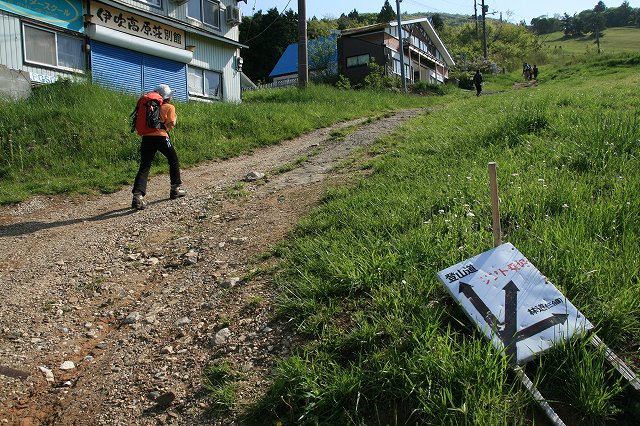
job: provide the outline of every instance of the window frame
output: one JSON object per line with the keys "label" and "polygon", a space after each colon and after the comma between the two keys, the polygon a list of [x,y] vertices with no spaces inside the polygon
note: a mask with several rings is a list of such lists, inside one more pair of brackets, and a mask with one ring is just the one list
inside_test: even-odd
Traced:
{"label": "window frame", "polygon": [[148,5],[155,8],[162,9],[162,0],[134,0],[137,2]]}
{"label": "window frame", "polygon": [[[85,45],[85,40],[83,37],[74,35],[61,31],[39,26],[25,22],[21,22],[22,36],[23,58],[24,64],[50,68],[57,70],[84,74],[86,71],[87,65]],[[55,64],[40,62],[36,59],[29,59],[28,54],[29,49],[28,47],[27,32],[26,28],[51,34],[53,34],[54,38],[52,47],[55,52]],[[81,43],[81,64],[82,68],[74,68],[66,66],[60,64],[59,36],[62,36],[77,40]]]}
{"label": "window frame", "polygon": [[[214,70],[207,69],[191,65],[187,65],[187,86],[189,95],[208,100],[223,100],[224,91],[223,80],[223,72]],[[210,73],[217,74],[219,77],[218,96],[211,96],[207,94],[205,90],[206,81],[206,73]],[[189,84],[189,77],[192,71],[197,71],[201,74],[199,76],[202,80],[202,87],[200,88],[200,92],[195,92],[191,90],[191,86]]]}
{"label": "window frame", "polygon": [[[221,6],[221,1],[217,0],[189,0],[187,3],[187,9],[186,16],[190,19],[192,19],[201,23],[205,26],[217,30],[221,30],[223,18],[222,15],[223,10]],[[204,20],[205,16],[205,7],[204,7],[206,3],[210,3],[216,6],[216,10],[213,15],[217,17],[217,26]],[[192,1],[199,1],[199,12],[200,16],[196,17],[189,14],[189,4]]]}
{"label": "window frame", "polygon": [[[350,56],[346,58],[346,68],[353,68],[368,65],[371,59],[371,56],[368,52],[364,54]],[[355,58],[356,63],[351,65],[349,64],[349,60]],[[366,60],[363,64],[362,59],[366,57]]]}

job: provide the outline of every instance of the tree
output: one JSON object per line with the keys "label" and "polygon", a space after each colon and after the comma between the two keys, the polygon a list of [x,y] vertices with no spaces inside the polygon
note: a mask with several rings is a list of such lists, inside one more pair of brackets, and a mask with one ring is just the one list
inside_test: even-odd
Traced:
{"label": "tree", "polygon": [[392,21],[396,19],[396,14],[393,9],[389,2],[389,0],[385,0],[385,2],[379,14],[378,13],[377,22],[380,23],[387,23]]}
{"label": "tree", "polygon": [[606,10],[606,6],[603,1],[599,1],[596,5],[593,10],[596,13],[600,13],[605,11]]}
{"label": "tree", "polygon": [[444,25],[444,22],[442,18],[439,14],[433,14],[431,18],[431,22],[434,28],[437,32],[439,32],[443,29]]}
{"label": "tree", "polygon": [[260,10],[251,17],[245,17],[240,25],[240,42],[249,46],[249,49],[243,51],[242,55],[244,59],[243,72],[255,81],[266,81],[273,68],[289,44],[296,42],[298,35],[298,15],[290,9],[281,14],[275,7],[264,13]]}
{"label": "tree", "polygon": [[308,21],[307,28],[308,39],[314,39],[328,36],[331,34],[331,30],[335,28],[330,21],[324,19],[318,20],[315,16],[312,19]]}

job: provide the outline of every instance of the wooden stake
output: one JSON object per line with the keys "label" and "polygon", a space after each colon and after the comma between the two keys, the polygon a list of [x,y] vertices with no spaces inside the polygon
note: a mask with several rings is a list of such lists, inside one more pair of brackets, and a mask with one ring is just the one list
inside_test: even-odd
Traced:
{"label": "wooden stake", "polygon": [[[565,424],[555,412],[535,386],[520,366],[516,365],[512,367],[516,375],[521,381],[524,386],[546,415],[554,426],[566,426]],[[494,247],[498,247],[502,243],[501,238],[501,231],[498,190],[496,164],[495,162],[488,162],[488,172],[490,181],[490,185],[492,205],[492,223],[494,242]]]}
{"label": "wooden stake", "polygon": [[618,370],[621,375],[633,386],[636,391],[640,391],[640,380],[628,365],[621,359],[594,333],[591,339],[591,344],[597,348],[603,348],[607,361]]}
{"label": "wooden stake", "polygon": [[500,216],[499,205],[498,190],[496,166],[496,162],[488,162],[488,170],[490,182],[491,197],[492,203],[492,225],[494,241],[494,247],[500,246],[501,242],[501,233]]}

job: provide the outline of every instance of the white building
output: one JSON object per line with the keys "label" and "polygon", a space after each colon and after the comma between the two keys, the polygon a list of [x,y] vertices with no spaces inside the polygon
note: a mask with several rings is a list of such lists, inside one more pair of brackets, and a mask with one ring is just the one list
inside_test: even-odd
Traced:
{"label": "white building", "polygon": [[92,80],[112,88],[136,94],[150,91],[159,83],[168,84],[176,90],[175,98],[179,100],[201,100],[241,102],[241,62],[239,37],[240,10],[236,0],[84,0],[0,0],[0,66],[0,92],[10,92],[15,85],[6,83],[28,80],[30,84],[47,83],[63,77],[91,76]]}

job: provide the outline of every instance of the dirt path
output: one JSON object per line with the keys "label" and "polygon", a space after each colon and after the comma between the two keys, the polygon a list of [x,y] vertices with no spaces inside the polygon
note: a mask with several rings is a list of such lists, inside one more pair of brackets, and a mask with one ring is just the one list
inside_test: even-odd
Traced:
{"label": "dirt path", "polygon": [[[146,211],[131,211],[129,189],[92,198],[37,197],[16,206],[0,207],[0,425],[85,425],[234,424],[234,414],[215,420],[205,411],[209,404],[202,382],[203,372],[210,365],[225,361],[238,374],[238,403],[243,404],[254,402],[264,391],[276,361],[290,354],[295,342],[295,331],[273,320],[274,290],[269,272],[268,253],[318,201],[327,185],[347,179],[349,175],[334,168],[356,148],[394,130],[400,123],[424,111],[414,109],[372,121],[358,120],[323,129],[231,160],[203,165],[182,172],[188,197],[168,201],[168,176],[157,176],[149,182]],[[249,171],[267,172],[268,179],[245,184],[242,180]],[[342,141],[331,141],[331,131],[357,127]]]}

